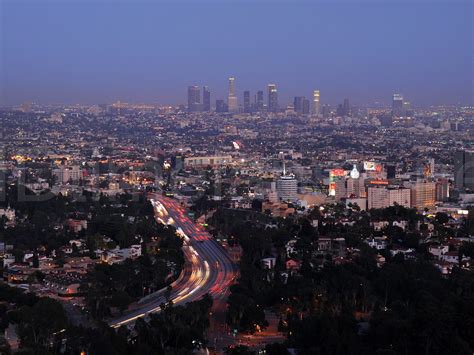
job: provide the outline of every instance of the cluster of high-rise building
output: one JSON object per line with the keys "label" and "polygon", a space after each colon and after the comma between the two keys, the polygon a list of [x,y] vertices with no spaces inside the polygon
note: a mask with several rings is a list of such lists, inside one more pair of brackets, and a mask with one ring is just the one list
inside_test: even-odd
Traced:
{"label": "cluster of high-rise building", "polygon": [[[228,82],[228,95],[227,100],[219,99],[215,100],[215,111],[219,113],[229,112],[234,113],[242,112],[246,113],[263,112],[276,113],[288,108],[279,106],[278,91],[276,84],[267,84],[267,96],[265,102],[263,90],[259,90],[252,98],[249,90],[243,91],[243,101],[241,106],[236,93],[235,81],[235,77],[229,77]],[[198,86],[188,86],[188,103],[187,108],[188,112],[207,112],[211,111],[210,97],[211,95],[209,88],[206,86],[203,87],[202,101],[201,100],[201,88]],[[298,96],[294,97],[293,106],[289,107],[297,114],[311,114],[318,115],[321,113],[320,96],[320,90],[313,90],[311,101],[303,96]]]}
{"label": "cluster of high-rise building", "polygon": [[[340,117],[355,117],[361,114],[350,103],[349,98],[345,98],[342,103],[336,106],[335,110],[331,110],[330,105],[321,105],[321,95],[320,90],[316,89],[312,92],[311,97],[301,96],[295,96],[291,105],[282,105],[279,100],[277,85],[272,83],[267,85],[266,93],[262,90],[257,91],[254,96],[248,89],[243,91],[242,100],[239,100],[236,89],[236,77],[228,77],[228,92],[227,99],[216,99],[214,108],[211,104],[211,93],[209,87],[206,86],[202,87],[202,96],[200,86],[188,86],[188,95],[187,112],[209,112],[214,111],[218,113],[245,113],[249,114],[266,112],[275,114],[280,113],[291,113],[302,116],[307,115],[314,117],[330,117],[331,114]],[[392,97],[392,103],[391,110],[384,115],[379,116],[381,123],[386,126],[396,122],[409,123],[414,113],[409,102],[404,99],[403,95],[396,93]]]}
{"label": "cluster of high-rise building", "polygon": [[188,103],[187,107],[189,112],[207,112],[211,110],[211,94],[209,88],[206,86],[203,87],[202,94],[202,100],[201,97],[201,88],[198,86],[188,86]]}

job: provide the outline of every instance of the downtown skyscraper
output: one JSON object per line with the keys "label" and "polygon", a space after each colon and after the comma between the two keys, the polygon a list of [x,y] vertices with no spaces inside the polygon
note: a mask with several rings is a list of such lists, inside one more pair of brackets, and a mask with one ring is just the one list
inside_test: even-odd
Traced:
{"label": "downtown skyscraper", "polygon": [[313,93],[312,112],[315,116],[318,116],[320,113],[320,91],[318,90],[314,90]]}
{"label": "downtown skyscraper", "polygon": [[235,77],[231,77],[227,80],[229,80],[229,84],[228,103],[228,108],[229,112],[234,112],[238,111],[238,106],[237,97],[235,93]]}
{"label": "downtown skyscraper", "polygon": [[275,84],[268,84],[268,112],[274,112],[274,113],[278,111],[278,98],[277,89]]}
{"label": "downtown skyscraper", "polygon": [[244,99],[244,111],[245,113],[249,113],[253,110],[252,109],[250,101],[250,91],[244,91],[243,95]]}
{"label": "downtown skyscraper", "polygon": [[191,112],[197,112],[201,110],[201,108],[200,87],[195,85],[193,86],[189,86],[188,89],[188,111]]}
{"label": "downtown skyscraper", "polygon": [[455,153],[454,160],[454,175],[455,187],[460,190],[467,190],[474,191],[474,150],[459,150]]}
{"label": "downtown skyscraper", "polygon": [[307,97],[301,96],[295,96],[295,97],[293,101],[293,107],[296,113],[306,115],[309,113],[309,100],[305,98]]}
{"label": "downtown skyscraper", "polygon": [[309,112],[309,100],[308,100],[303,96],[296,96],[294,99],[293,105],[294,107],[294,111],[299,114],[308,114]]}
{"label": "downtown skyscraper", "polygon": [[211,96],[209,88],[206,86],[204,86],[203,89],[203,100],[202,111],[207,112],[209,112],[211,109]]}
{"label": "downtown skyscraper", "polygon": [[294,111],[297,113],[302,113],[303,111],[303,105],[305,98],[304,96],[297,96],[295,97],[294,98],[294,103],[293,101]]}
{"label": "downtown skyscraper", "polygon": [[350,103],[348,98],[345,98],[343,102],[343,116],[349,117],[350,115],[351,117],[351,110]]}
{"label": "downtown skyscraper", "polygon": [[394,95],[393,93],[392,104],[392,116],[396,117],[400,117],[404,115],[404,99],[402,95],[397,93],[395,93]]}
{"label": "downtown skyscraper", "polygon": [[256,110],[260,112],[263,111],[264,105],[264,92],[261,90],[259,90],[256,95],[255,100],[255,102]]}

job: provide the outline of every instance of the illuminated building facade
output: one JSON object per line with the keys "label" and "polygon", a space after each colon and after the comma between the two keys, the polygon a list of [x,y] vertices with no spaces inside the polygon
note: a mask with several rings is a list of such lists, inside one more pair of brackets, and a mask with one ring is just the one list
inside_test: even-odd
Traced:
{"label": "illuminated building facade", "polygon": [[231,77],[227,80],[229,80],[229,84],[228,103],[228,108],[229,112],[235,112],[238,110],[238,106],[237,97],[235,94],[235,77]]}
{"label": "illuminated building facade", "polygon": [[404,188],[390,188],[387,186],[379,186],[377,187],[370,187],[367,189],[368,205],[368,209],[377,208],[385,208],[397,204],[409,208],[411,207],[411,193],[410,189]]}
{"label": "illuminated building facade", "polygon": [[315,90],[314,89],[313,94],[312,111],[314,115],[319,116],[320,114],[320,92],[319,90]]}
{"label": "illuminated building facade", "polygon": [[412,207],[422,210],[426,208],[430,209],[435,207],[436,193],[436,182],[418,181],[411,185],[411,193]]}
{"label": "illuminated building facade", "polygon": [[213,167],[227,165],[232,163],[232,156],[228,155],[224,156],[198,156],[185,158],[184,163],[186,167],[191,167],[200,168],[209,166]]}
{"label": "illuminated building facade", "polygon": [[274,113],[278,111],[278,98],[277,89],[275,84],[269,84],[268,87],[268,112],[272,112]]}
{"label": "illuminated building facade", "polygon": [[83,178],[83,170],[79,167],[81,166],[61,166],[57,169],[54,169],[53,174],[57,180],[58,184],[65,184],[71,182],[77,182]]}
{"label": "illuminated building facade", "polygon": [[343,169],[332,169],[329,173],[329,196],[334,196],[338,195],[339,198],[340,196],[344,197],[346,191],[340,191],[336,194],[337,186],[341,190],[343,185],[340,181],[343,181],[345,187],[345,181],[346,171]]}
{"label": "illuminated building facade", "polygon": [[404,99],[402,95],[397,93],[395,93],[394,95],[393,93],[392,104],[392,116],[399,117],[403,116],[404,114]]}
{"label": "illuminated building facade", "polygon": [[297,189],[298,183],[296,179],[293,175],[282,175],[277,181],[277,188],[278,196],[281,201],[287,201],[292,202],[297,200]]}

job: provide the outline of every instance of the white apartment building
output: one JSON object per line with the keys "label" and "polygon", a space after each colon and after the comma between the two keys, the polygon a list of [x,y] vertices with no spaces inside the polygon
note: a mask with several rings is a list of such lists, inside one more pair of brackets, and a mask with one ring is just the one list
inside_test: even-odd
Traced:
{"label": "white apartment building", "polygon": [[232,156],[228,155],[224,156],[201,156],[189,157],[184,159],[184,163],[185,167],[195,167],[195,168],[211,166],[212,167],[221,166],[229,164],[232,162]]}
{"label": "white apartment building", "polygon": [[57,182],[62,185],[67,183],[71,181],[73,182],[77,182],[83,178],[83,171],[80,166],[76,165],[74,166],[60,166],[58,169],[54,169],[53,172],[54,176],[57,178]]}
{"label": "white apartment building", "polygon": [[368,196],[368,209],[375,208],[385,208],[397,204],[409,208],[411,207],[411,193],[410,189],[402,188],[375,187],[374,187],[369,187],[367,192]]}

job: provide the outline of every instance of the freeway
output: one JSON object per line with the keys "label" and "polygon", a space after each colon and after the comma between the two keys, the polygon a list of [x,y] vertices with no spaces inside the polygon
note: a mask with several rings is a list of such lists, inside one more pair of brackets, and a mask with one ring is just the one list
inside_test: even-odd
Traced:
{"label": "freeway", "polygon": [[[199,299],[207,293],[211,295],[215,301],[221,301],[227,296],[229,287],[233,282],[236,276],[236,266],[231,260],[222,246],[216,241],[201,227],[192,222],[178,201],[158,194],[151,194],[150,198],[155,211],[155,217],[158,221],[176,227],[177,233],[182,236],[184,241],[183,250],[186,260],[183,270],[177,280],[172,283],[172,291],[169,298],[175,304],[182,304]],[[160,305],[167,302],[165,288],[152,294],[138,301],[134,308],[109,323],[114,328],[129,324],[138,318],[146,316],[151,313],[160,311]]]}

